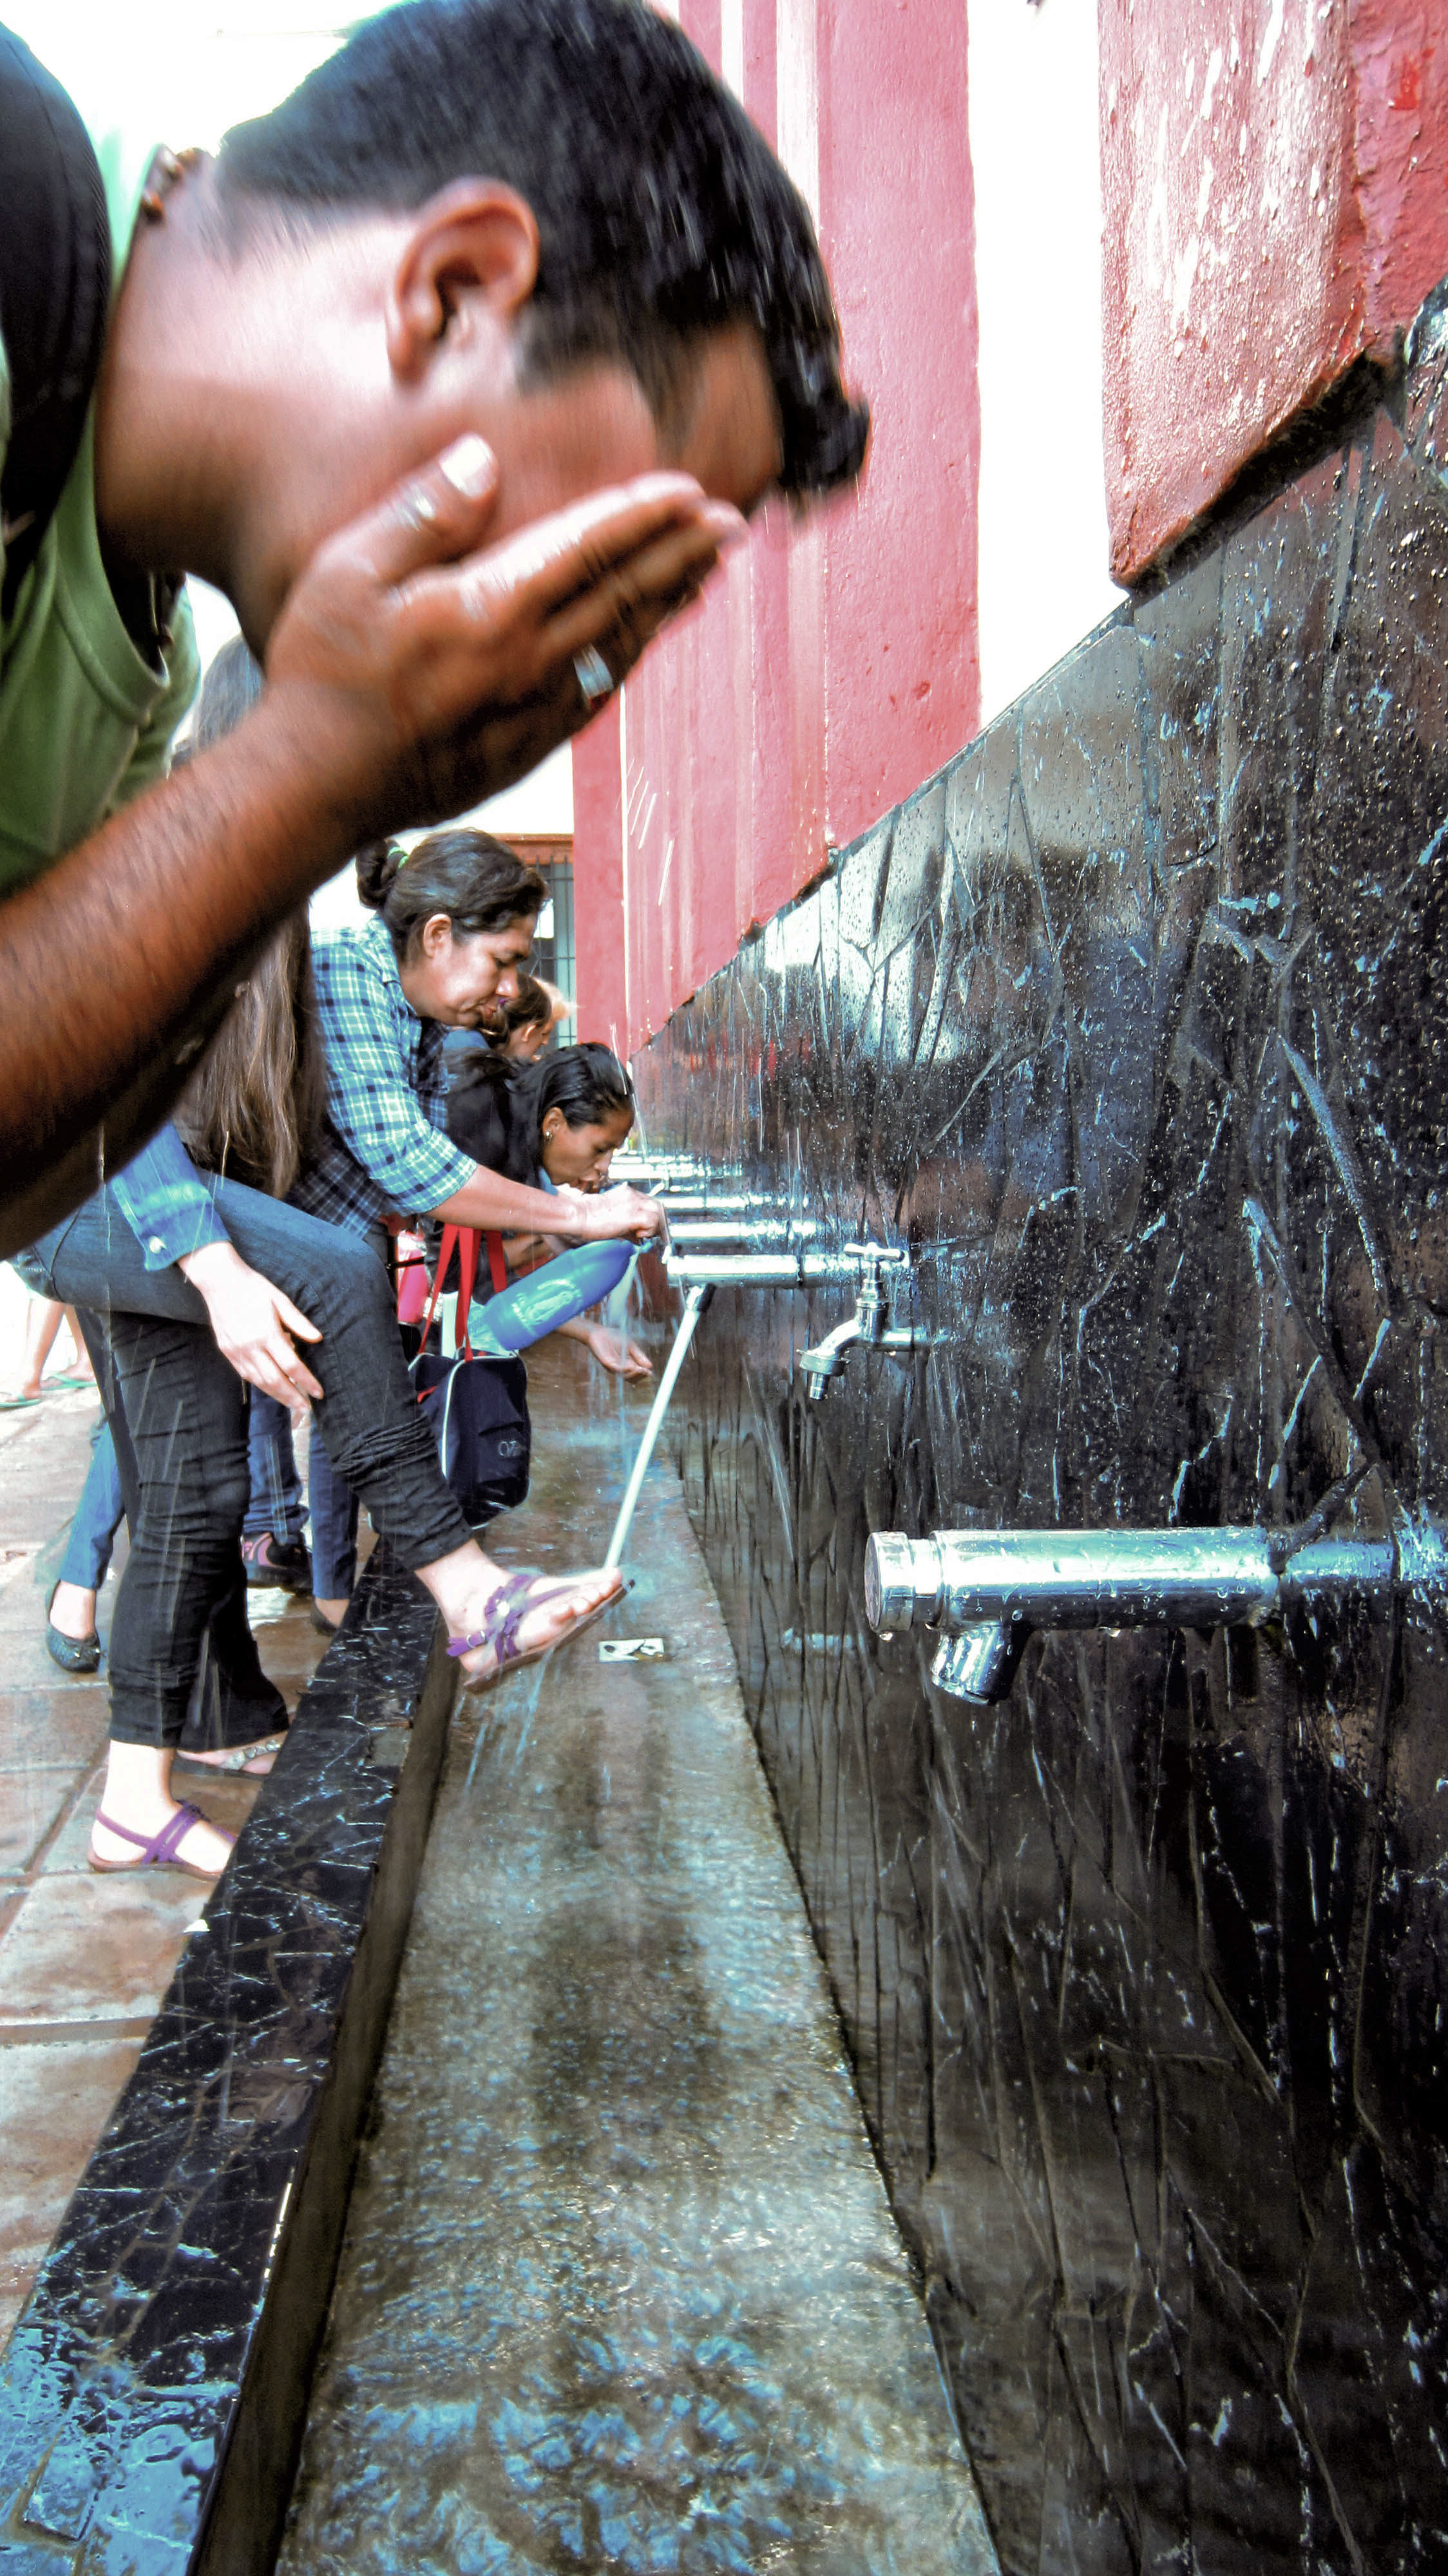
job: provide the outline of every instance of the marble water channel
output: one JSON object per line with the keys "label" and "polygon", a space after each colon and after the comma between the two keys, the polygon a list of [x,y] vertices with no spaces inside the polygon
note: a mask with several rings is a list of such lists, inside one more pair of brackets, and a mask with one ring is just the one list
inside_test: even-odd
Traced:
{"label": "marble water channel", "polygon": [[[659,1635],[662,1659],[601,1662],[598,1629],[458,1715],[362,2157],[281,2560],[289,2576],[531,2576],[531,2571],[816,2569],[831,2576],[969,2576],[997,2565],[942,2383],[919,2292],[871,2154],[837,2020],[743,1711],[733,1655],[672,1467],[656,1463],[645,1481],[628,1553],[635,1589],[601,1636]],[[600,1390],[580,1416],[576,1365],[534,1362],[535,1489],[526,1512],[500,1528],[500,1554],[550,1567],[601,1555],[647,1406]]]}

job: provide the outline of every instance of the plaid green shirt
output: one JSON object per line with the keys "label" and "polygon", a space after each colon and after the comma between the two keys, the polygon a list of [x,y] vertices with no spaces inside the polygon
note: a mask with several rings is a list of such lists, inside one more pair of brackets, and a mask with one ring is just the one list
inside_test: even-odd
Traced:
{"label": "plaid green shirt", "polygon": [[322,1139],[289,1195],[293,1203],[350,1231],[367,1234],[389,1213],[415,1217],[431,1211],[473,1180],[479,1166],[452,1143],[445,1131],[446,1072],[443,1025],[419,1017],[403,992],[390,934],[379,915],[360,927],[342,925],[320,933],[314,944],[314,970],[320,1025],[327,1056],[327,1108]]}

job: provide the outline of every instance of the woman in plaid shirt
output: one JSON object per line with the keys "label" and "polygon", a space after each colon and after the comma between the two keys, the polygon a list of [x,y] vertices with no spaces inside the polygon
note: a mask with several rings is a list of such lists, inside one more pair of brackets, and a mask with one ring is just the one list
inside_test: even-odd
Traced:
{"label": "woman in plaid shirt", "polygon": [[[547,1231],[587,1239],[651,1236],[663,1226],[657,1204],[626,1188],[600,1193],[542,1191],[478,1163],[447,1134],[445,1039],[449,1029],[486,1029],[501,1019],[526,966],[545,890],[542,878],[490,835],[454,826],[429,836],[404,863],[399,851],[379,846],[357,861],[358,891],[375,916],[361,926],[346,924],[318,933],[313,954],[318,1006],[327,1059],[327,1100],[320,1140],[291,1192],[293,1204],[381,1247],[383,1220],[389,1215],[532,1233]],[[310,1486],[316,1616],[329,1625],[341,1620],[355,1577],[356,1499],[315,1446]],[[522,1631],[525,1647],[538,1632],[536,1613]]]}

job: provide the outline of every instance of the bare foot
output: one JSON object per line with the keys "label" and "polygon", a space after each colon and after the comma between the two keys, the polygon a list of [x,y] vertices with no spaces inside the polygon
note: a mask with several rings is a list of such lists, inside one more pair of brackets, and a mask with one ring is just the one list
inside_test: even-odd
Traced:
{"label": "bare foot", "polygon": [[[592,1614],[623,1591],[623,1576],[615,1569],[601,1569],[571,1578],[537,1576],[521,1596],[527,1603],[515,1625],[512,1642],[514,1650],[501,1667],[493,1647],[480,1648],[459,1660],[467,1683],[489,1682],[501,1668],[511,1667],[514,1662],[532,1660],[568,1638]],[[473,1634],[486,1625],[488,1604],[496,1597],[496,1585],[484,1597],[477,1615],[457,1633]]]}
{"label": "bare foot", "polygon": [[96,1592],[61,1580],[56,1586],[48,1615],[52,1624],[61,1635],[79,1643],[89,1642],[95,1632]]}
{"label": "bare foot", "polygon": [[338,1598],[314,1597],[314,1607],[326,1623],[333,1628],[339,1627],[349,1606],[349,1596]]}

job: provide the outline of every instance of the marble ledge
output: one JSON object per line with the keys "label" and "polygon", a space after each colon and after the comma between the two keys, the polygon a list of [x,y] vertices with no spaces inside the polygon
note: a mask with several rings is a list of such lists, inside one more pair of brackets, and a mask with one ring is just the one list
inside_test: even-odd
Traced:
{"label": "marble ledge", "polygon": [[443,1653],[433,1607],[379,1549],[339,1636],[302,1701],[288,1741],[186,1948],[136,2068],[67,2210],[0,2363],[0,2569],[4,2576],[182,2576],[258,2576],[273,2563],[349,2196],[352,2167],[386,2023],[443,1758],[456,1678]]}

